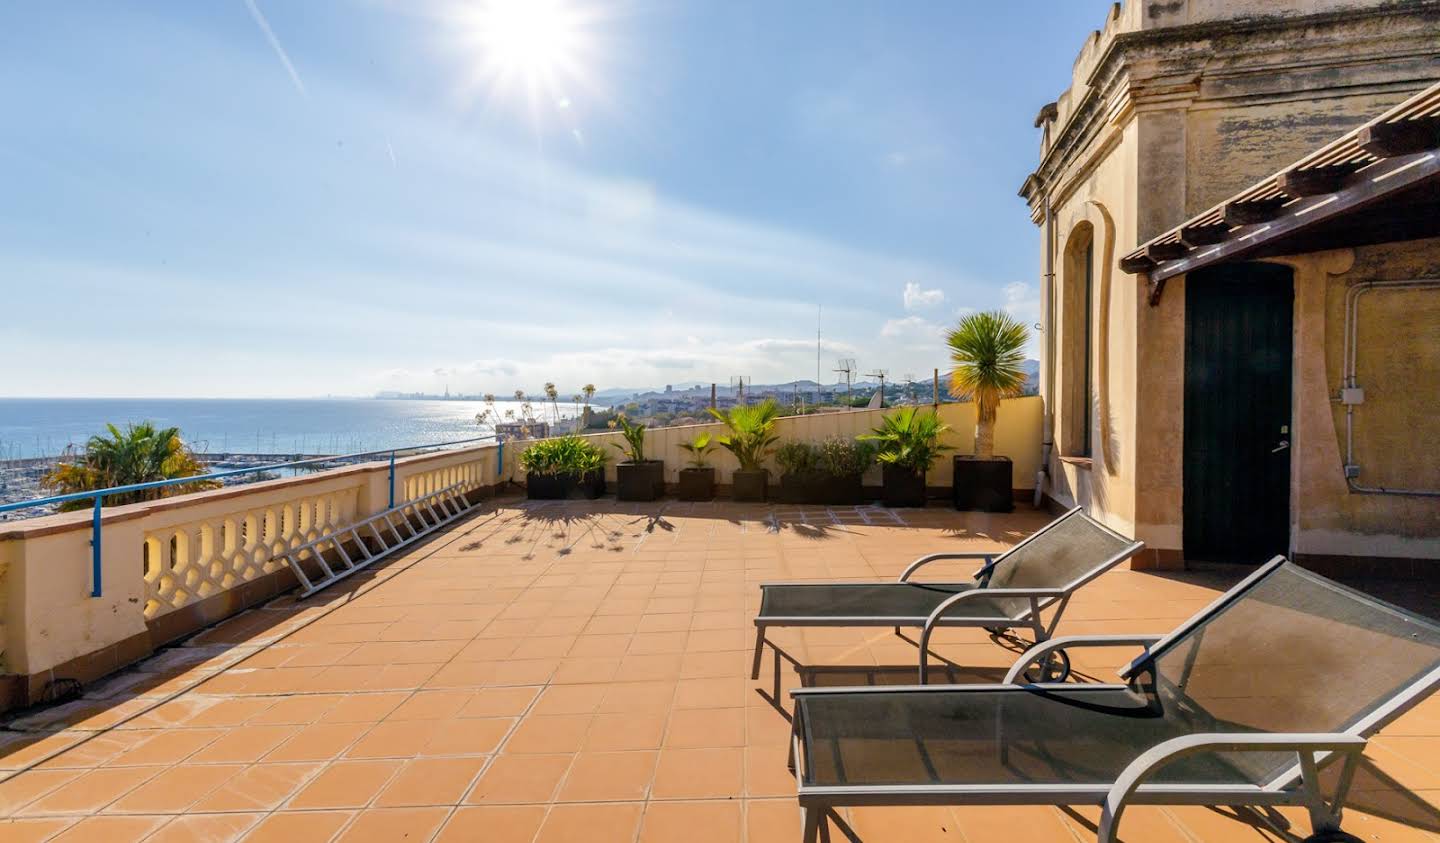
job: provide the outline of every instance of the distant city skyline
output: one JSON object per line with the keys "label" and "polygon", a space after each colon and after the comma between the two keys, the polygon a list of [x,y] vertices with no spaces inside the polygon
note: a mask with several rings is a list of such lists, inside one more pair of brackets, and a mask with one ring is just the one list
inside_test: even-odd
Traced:
{"label": "distant city skyline", "polygon": [[259,0],[196,4],[174,1],[145,4],[23,4],[6,9],[0,80],[9,118],[0,151],[8,182],[0,203],[0,263],[9,345],[25,355],[0,384],[3,396],[287,397],[372,395],[381,390],[496,392],[543,383],[612,385],[815,378],[817,307],[823,305],[822,380],[838,356],[897,373],[946,367],[942,331],[971,309],[1006,308],[1028,323],[1038,322],[1037,234],[1016,191],[1035,160],[1034,112],[1060,92],[1083,33],[1101,24],[1109,3],[1032,0],[998,6],[940,3],[838,7],[822,2],[667,3],[656,0],[319,0],[298,5]]}

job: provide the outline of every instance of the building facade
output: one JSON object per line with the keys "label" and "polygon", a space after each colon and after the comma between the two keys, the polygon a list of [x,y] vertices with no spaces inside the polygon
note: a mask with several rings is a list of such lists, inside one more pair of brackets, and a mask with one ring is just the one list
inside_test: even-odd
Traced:
{"label": "building facade", "polygon": [[[1440,81],[1440,2],[1360,0],[1126,0],[1086,42],[1076,61],[1069,89],[1039,112],[1041,161],[1020,190],[1041,233],[1043,319],[1042,390],[1047,412],[1042,489],[1055,506],[1079,505],[1148,543],[1145,564],[1167,568],[1202,559],[1258,562],[1278,552],[1319,563],[1359,557],[1387,560],[1409,572],[1440,556],[1440,496],[1440,466],[1434,454],[1440,415],[1440,292],[1420,286],[1370,295],[1357,328],[1372,383],[1385,386],[1362,411],[1367,425],[1351,427],[1348,458],[1341,385],[1346,367],[1348,291],[1365,281],[1440,278],[1440,241],[1413,226],[1398,234],[1290,244],[1296,253],[1252,256],[1243,275],[1214,266],[1153,282],[1143,266],[1121,264],[1139,246],[1256,184]],[[1212,224],[1211,236],[1253,235],[1265,226],[1237,219]],[[1279,193],[1264,200],[1275,208],[1295,198]],[[1356,448],[1367,451],[1357,479],[1354,474]]]}

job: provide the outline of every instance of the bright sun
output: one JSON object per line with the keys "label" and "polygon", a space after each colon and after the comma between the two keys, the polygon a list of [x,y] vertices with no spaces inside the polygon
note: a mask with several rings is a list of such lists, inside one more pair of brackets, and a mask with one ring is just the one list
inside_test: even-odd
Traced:
{"label": "bright sun", "polygon": [[574,2],[563,0],[473,0],[459,7],[454,23],[466,50],[475,62],[473,82],[490,89],[492,95],[524,91],[534,107],[540,101],[563,102],[569,87],[588,84],[586,61],[589,44],[586,29],[590,22]]}
{"label": "bright sun", "polygon": [[502,73],[536,77],[551,77],[574,60],[578,44],[574,18],[559,0],[491,0],[479,9],[475,33],[485,54],[485,60]]}

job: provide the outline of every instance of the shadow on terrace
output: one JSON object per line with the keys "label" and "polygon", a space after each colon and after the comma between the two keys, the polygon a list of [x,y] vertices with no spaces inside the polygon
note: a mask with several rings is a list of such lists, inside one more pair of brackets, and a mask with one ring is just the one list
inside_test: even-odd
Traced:
{"label": "shadow on terrace", "polygon": [[[915,640],[884,629],[791,629],[772,632],[778,669],[749,680],[752,624],[762,580],[892,580],[915,556],[938,550],[998,550],[1045,524],[1049,515],[1024,509],[1008,515],[967,514],[944,509],[810,508],[731,504],[623,504],[605,500],[567,503],[490,502],[401,553],[304,601],[287,594],[220,623],[87,689],[80,700],[19,712],[0,734],[0,838],[144,839],[689,840],[793,841],[800,832],[793,777],[787,768],[789,708],[774,701],[804,683],[872,682],[916,663]],[[1433,841],[1438,830],[1440,707],[1431,700],[1371,741],[1346,824],[1366,839]],[[1013,841],[1018,828],[1043,841],[1093,839],[1094,809],[917,807],[843,810],[839,818],[859,841]],[[1061,632],[1163,632],[1208,602],[1241,572],[1226,570],[1159,575],[1116,569],[1076,595]],[[1125,840],[1217,841],[1285,839],[1248,810],[1145,807],[1126,815]],[[1029,641],[972,630],[941,630],[933,641],[937,673],[949,681],[994,681]],[[1118,649],[1076,653],[1075,677],[1109,679],[1128,654]],[[935,576],[969,575],[949,564]],[[1284,810],[1300,829],[1304,814]]]}

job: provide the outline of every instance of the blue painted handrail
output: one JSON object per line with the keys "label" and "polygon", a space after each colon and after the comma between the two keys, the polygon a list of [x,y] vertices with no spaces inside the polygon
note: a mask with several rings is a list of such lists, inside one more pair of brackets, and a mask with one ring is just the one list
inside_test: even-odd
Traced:
{"label": "blue painted handrail", "polygon": [[493,440],[487,436],[437,443],[308,459],[228,470],[206,474],[141,483],[40,498],[0,505],[0,513],[81,500],[93,500],[92,533],[92,597],[102,597],[102,500],[106,496],[277,470],[385,455],[389,455],[389,508],[394,508],[395,454]]}

